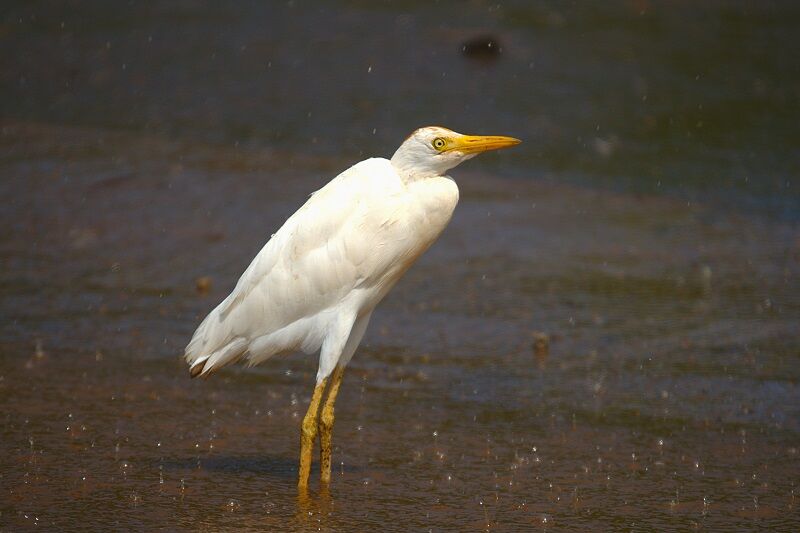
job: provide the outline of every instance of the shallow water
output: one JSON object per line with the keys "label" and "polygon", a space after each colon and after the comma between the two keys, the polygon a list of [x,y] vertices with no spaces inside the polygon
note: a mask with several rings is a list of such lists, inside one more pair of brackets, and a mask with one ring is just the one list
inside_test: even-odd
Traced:
{"label": "shallow water", "polygon": [[[56,529],[473,530],[690,529],[798,529],[797,490],[800,438],[800,241],[797,194],[790,185],[797,166],[797,71],[785,68],[797,53],[781,44],[798,24],[798,12],[788,6],[675,8],[611,5],[606,10],[511,3],[496,7],[403,3],[381,7],[343,1],[334,9],[316,3],[224,12],[203,4],[91,5],[78,14],[48,3],[7,8],[0,38],[18,52],[2,68],[0,252],[0,527]],[[514,134],[527,140],[517,150],[481,158],[453,171],[463,196],[451,226],[383,303],[347,373],[338,404],[331,491],[319,493],[314,470],[310,498],[299,500],[295,486],[299,426],[313,387],[315,358],[292,355],[253,369],[230,369],[207,381],[192,381],[178,356],[201,317],[229,291],[255,252],[308,194],[360,156],[389,153],[411,128],[436,121],[468,131]],[[487,30],[498,36],[505,49],[496,61],[463,58],[458,43]],[[549,355],[534,352],[538,332],[549,335]],[[208,294],[195,289],[198,277],[212,280]]]}

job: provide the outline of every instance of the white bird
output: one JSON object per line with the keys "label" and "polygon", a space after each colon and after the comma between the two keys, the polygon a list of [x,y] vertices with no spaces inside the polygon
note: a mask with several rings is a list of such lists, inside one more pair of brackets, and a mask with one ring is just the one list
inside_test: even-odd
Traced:
{"label": "white bird", "polygon": [[[362,339],[374,308],[420,255],[437,239],[449,222],[459,198],[458,187],[445,172],[481,152],[512,146],[521,142],[513,137],[463,135],[442,127],[425,127],[412,132],[390,159],[372,158],[353,165],[312,195],[305,204],[284,223],[251,262],[234,289],[200,324],[184,352],[192,377],[208,375],[241,359],[254,366],[277,354],[300,350],[307,353],[320,351],[315,390],[301,427],[301,450],[298,487],[307,488],[314,440],[319,431],[321,448],[321,482],[326,485],[331,479],[331,434],[334,418],[334,404],[345,368]],[[329,377],[331,384],[320,414],[320,404]]]}

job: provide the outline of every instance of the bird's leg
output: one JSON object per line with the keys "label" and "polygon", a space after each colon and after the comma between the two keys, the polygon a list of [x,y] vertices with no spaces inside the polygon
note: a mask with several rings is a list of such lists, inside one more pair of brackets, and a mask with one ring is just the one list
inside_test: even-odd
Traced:
{"label": "bird's leg", "polygon": [[303,489],[307,489],[312,459],[313,448],[317,433],[317,423],[319,407],[327,380],[326,378],[316,385],[311,401],[301,427],[301,447],[298,488]]}
{"label": "bird's leg", "polygon": [[331,385],[328,391],[326,399],[321,411],[319,422],[320,444],[320,461],[321,483],[326,484],[330,483],[331,471],[332,431],[334,420],[334,406],[341,382],[343,377],[344,367],[337,365],[333,372]]}

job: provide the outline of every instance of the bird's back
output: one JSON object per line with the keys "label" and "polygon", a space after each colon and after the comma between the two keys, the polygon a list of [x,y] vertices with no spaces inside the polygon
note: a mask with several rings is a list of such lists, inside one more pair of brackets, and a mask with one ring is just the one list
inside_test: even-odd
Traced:
{"label": "bird's back", "polygon": [[369,159],[351,167],[314,194],[273,236],[257,255],[239,280],[234,291],[208,315],[198,328],[186,349],[185,357],[191,365],[192,375],[206,374],[243,357],[254,365],[277,353],[300,349],[307,352],[318,350],[328,331],[330,322],[342,313],[358,316],[371,311],[405,271],[444,229],[458,200],[458,190],[450,178],[433,178],[405,184],[387,159]]}

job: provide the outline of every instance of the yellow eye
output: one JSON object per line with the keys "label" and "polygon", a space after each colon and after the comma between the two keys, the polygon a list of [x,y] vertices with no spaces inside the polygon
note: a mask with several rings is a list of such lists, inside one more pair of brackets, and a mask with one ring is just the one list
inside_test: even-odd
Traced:
{"label": "yellow eye", "polygon": [[446,143],[445,139],[441,138],[437,138],[432,141],[432,146],[436,149],[440,151],[445,147]]}

